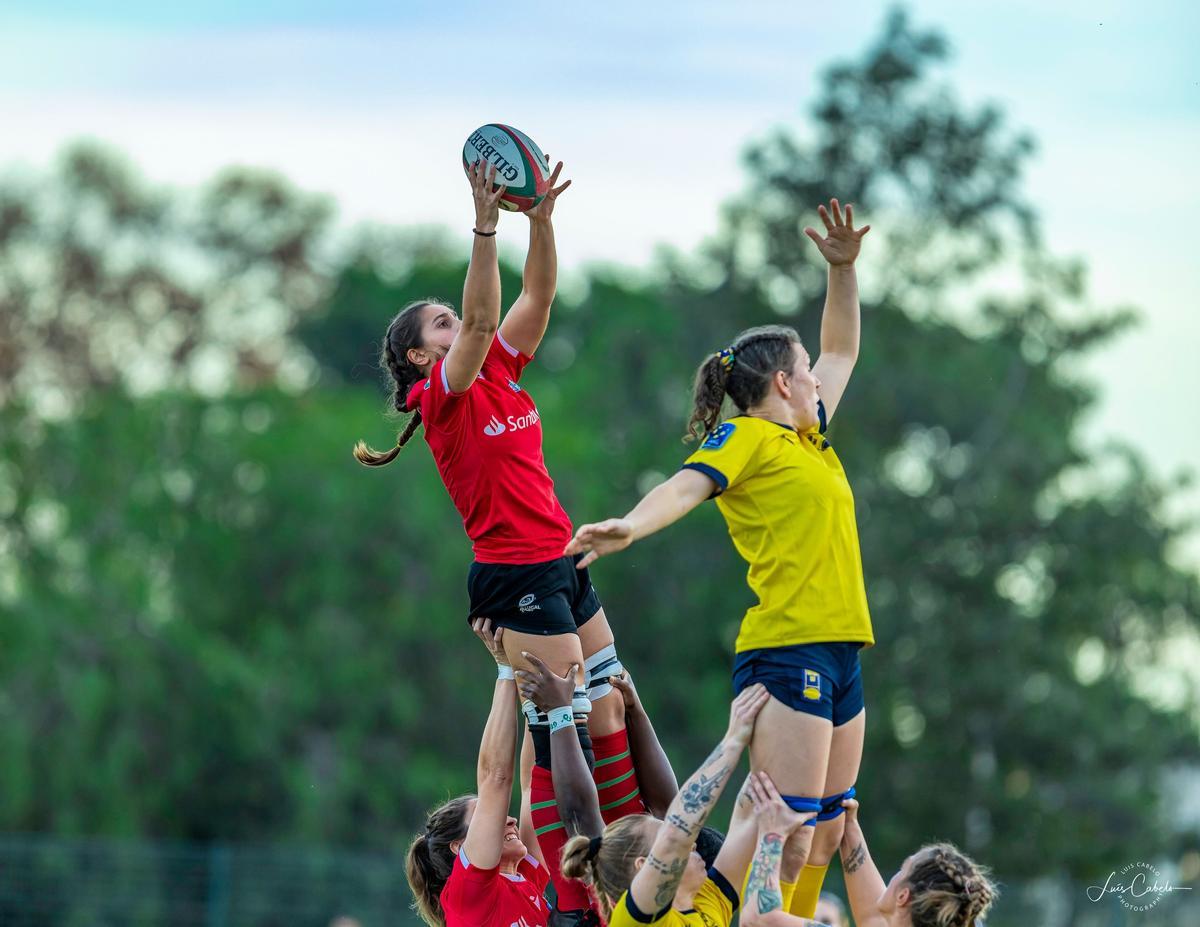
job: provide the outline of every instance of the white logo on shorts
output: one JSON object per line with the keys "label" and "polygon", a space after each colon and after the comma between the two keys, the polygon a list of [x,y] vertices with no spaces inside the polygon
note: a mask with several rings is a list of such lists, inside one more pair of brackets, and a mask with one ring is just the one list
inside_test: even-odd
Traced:
{"label": "white logo on shorts", "polygon": [[496,436],[502,434],[507,430],[506,426],[493,415],[489,424],[483,430],[486,436]]}
{"label": "white logo on shorts", "polygon": [[518,603],[519,610],[522,612],[528,612],[536,610],[541,610],[541,606],[533,604],[536,598],[536,594],[527,594],[520,599]]}

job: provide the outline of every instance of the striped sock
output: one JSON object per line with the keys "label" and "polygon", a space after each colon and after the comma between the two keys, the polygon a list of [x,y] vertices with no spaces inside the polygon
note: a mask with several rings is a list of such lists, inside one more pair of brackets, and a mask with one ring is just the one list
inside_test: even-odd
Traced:
{"label": "striped sock", "polygon": [[552,774],[549,769],[535,765],[532,770],[530,797],[532,822],[557,898],[557,906],[560,911],[569,911],[589,908],[592,903],[586,886],[583,882],[563,877],[560,870],[562,849],[569,837],[559,815],[553,788]]}
{"label": "striped sock", "polygon": [[601,812],[606,825],[629,814],[648,813],[640,795],[640,790],[630,753],[626,728],[616,732],[592,739],[595,761],[593,776],[596,783]]}

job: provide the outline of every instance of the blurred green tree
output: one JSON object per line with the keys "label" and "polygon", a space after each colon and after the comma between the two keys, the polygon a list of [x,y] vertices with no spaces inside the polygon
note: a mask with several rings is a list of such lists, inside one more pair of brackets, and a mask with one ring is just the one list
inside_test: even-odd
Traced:
{"label": "blurred green tree", "polygon": [[[183,264],[163,264],[158,315],[142,320],[129,269],[104,282],[125,255],[170,253],[153,235],[177,204],[163,193],[150,198],[127,173],[100,199],[117,230],[79,247],[73,223],[54,224],[10,185],[0,199],[0,367],[0,829],[238,839],[290,838],[396,848],[416,825],[421,808],[470,785],[487,687],[486,659],[463,626],[468,545],[426,449],[415,441],[391,467],[371,473],[350,460],[352,441],[390,436],[383,396],[361,386],[389,317],[410,298],[458,298],[466,253],[428,232],[364,242],[329,284],[315,255],[326,207],[276,180],[235,183],[215,197],[179,247],[228,272],[196,285]],[[1164,514],[1168,489],[1145,471],[1135,447],[1086,448],[1076,432],[1096,393],[1073,373],[1079,359],[1131,320],[1090,307],[1081,267],[1048,254],[1019,180],[1032,146],[991,107],[966,108],[936,78],[947,43],[895,14],[863,57],[828,70],[808,142],[782,130],[748,149],[749,189],[728,207],[724,231],[700,255],[668,257],[662,279],[636,282],[618,271],[592,272],[579,298],[562,298],[526,383],[544,415],[547,463],[576,522],[620,512],[678,465],[693,366],[746,325],[791,320],[816,347],[824,268],[801,233],[817,203],[836,193],[874,225],[863,264],[864,342],[858,370],[830,435],[856,486],[866,574],[880,646],[864,655],[870,718],[861,789],[875,854],[888,867],[924,839],[952,838],[994,865],[1003,878],[1099,878],[1136,851],[1171,855],[1196,847],[1194,834],[1171,831],[1166,770],[1196,767],[1195,697],[1171,706],[1154,697],[1155,656],[1195,631],[1200,599],[1195,576],[1172,565],[1170,548],[1185,530]],[[750,593],[716,512],[712,508],[596,567],[593,573],[629,664],[682,772],[703,757],[726,715],[731,644]],[[30,273],[84,249],[87,267],[46,295]],[[223,326],[223,311],[263,303],[285,313],[267,330]],[[210,337],[240,358],[224,381],[202,377],[201,348]],[[296,354],[323,370],[318,388],[295,393],[285,367]],[[46,421],[44,384],[63,390],[70,419]],[[131,374],[144,347],[170,372],[154,380]],[[112,325],[96,344],[137,344],[134,354],[103,353],[89,338]],[[505,295],[516,296],[519,272],[504,266]]]}
{"label": "blurred green tree", "polygon": [[10,174],[0,182],[0,404],[21,400],[40,414],[67,415],[90,390],[118,387],[139,395],[168,387],[189,388],[210,394],[276,382],[302,386],[312,372],[302,356],[290,350],[287,335],[295,321],[323,299],[325,275],[319,247],[333,210],[328,198],[301,192],[273,173],[245,168],[228,168],[194,194],[148,187],[118,153],[87,141],[65,149],[54,172],[44,177]]}

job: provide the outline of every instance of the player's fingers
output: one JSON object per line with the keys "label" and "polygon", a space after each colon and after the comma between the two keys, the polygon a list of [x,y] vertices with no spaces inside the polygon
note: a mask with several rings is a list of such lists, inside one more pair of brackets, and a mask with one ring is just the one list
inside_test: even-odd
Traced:
{"label": "player's fingers", "polygon": [[548,668],[544,662],[534,654],[522,651],[522,656],[529,664],[542,673],[548,672]]}
{"label": "player's fingers", "polygon": [[573,181],[569,179],[561,185],[551,191],[554,196],[556,197],[568,188]]}
{"label": "player's fingers", "polygon": [[816,244],[820,246],[823,240],[816,230],[811,227],[806,227],[803,232]]}
{"label": "player's fingers", "polygon": [[864,237],[866,233],[870,231],[871,227],[872,226],[868,225],[857,231],[857,235],[860,240]]}
{"label": "player's fingers", "polygon": [[818,214],[826,228],[828,232],[832,232],[834,228],[834,224],[831,220],[829,212],[824,205],[819,205],[817,208]]}
{"label": "player's fingers", "polygon": [[845,224],[842,212],[837,198],[832,198],[830,204],[835,226],[841,226]]}
{"label": "player's fingers", "polygon": [[579,562],[576,568],[581,570],[589,566],[598,559],[599,555],[595,550],[590,550]]}
{"label": "player's fingers", "polygon": [[771,777],[763,770],[759,775],[760,785],[763,791],[771,801],[782,801],[781,796]]}
{"label": "player's fingers", "polygon": [[845,208],[845,223],[847,227],[853,231],[853,204],[847,204]]}
{"label": "player's fingers", "polygon": [[745,713],[751,718],[755,718],[770,698],[769,692],[764,688],[756,694],[744,709]]}
{"label": "player's fingers", "polygon": [[757,777],[752,777],[748,789],[749,795],[756,810],[762,810],[769,803],[769,799],[762,788],[761,784],[757,781]]}
{"label": "player's fingers", "polygon": [[[559,161],[554,167],[549,179],[549,186],[554,187],[557,182],[563,166],[563,162]],[[547,157],[547,165],[548,163],[548,155]]]}

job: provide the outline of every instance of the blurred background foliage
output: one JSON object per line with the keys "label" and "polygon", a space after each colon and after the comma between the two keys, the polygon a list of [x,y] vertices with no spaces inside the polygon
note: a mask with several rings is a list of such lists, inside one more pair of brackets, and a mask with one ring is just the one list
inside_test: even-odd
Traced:
{"label": "blurred background foliage", "polygon": [[[391,433],[374,361],[387,319],[410,298],[459,295],[466,247],[436,230],[373,229],[338,239],[331,203],[268,173],[233,167],[197,192],[153,189],[119,153],[81,142],[48,175],[0,180],[0,831],[78,837],[346,846],[397,858],[428,805],[470,787],[490,682],[486,660],[464,626],[469,545],[421,441],[379,473],[356,466],[348,451],[358,437],[384,447]],[[989,863],[1014,891],[993,922],[1079,923],[1100,911],[1078,889],[1139,858],[1167,868],[1178,884],[1200,876],[1197,678],[1172,671],[1168,654],[1196,646],[1200,585],[1171,555],[1188,528],[1165,514],[1172,490],[1145,468],[1149,443],[1132,421],[1125,442],[1094,449],[1080,442],[1078,425],[1097,397],[1078,360],[1130,324],[1132,313],[1096,308],[1082,267],[1047,252],[1020,177],[1034,146],[995,107],[968,108],[938,76],[947,43],[896,12],[861,57],[828,68],[806,137],[786,128],[747,146],[745,193],[726,206],[722,233],[697,254],[664,253],[653,277],[595,267],[559,296],[548,336],[524,381],[543,413],[546,458],[566,509],[577,522],[620,513],[679,464],[693,366],[745,326],[783,319],[815,346],[825,285],[823,263],[801,235],[817,203],[835,194],[874,225],[860,365],[830,435],[853,483],[878,646],[863,655],[870,723],[860,789],[874,855],[890,872],[920,842],[950,838]],[[725,723],[732,638],[750,595],[717,513],[711,507],[593,571],[611,623],[682,779],[702,757]],[[504,265],[505,294],[519,291],[519,265]]]}

